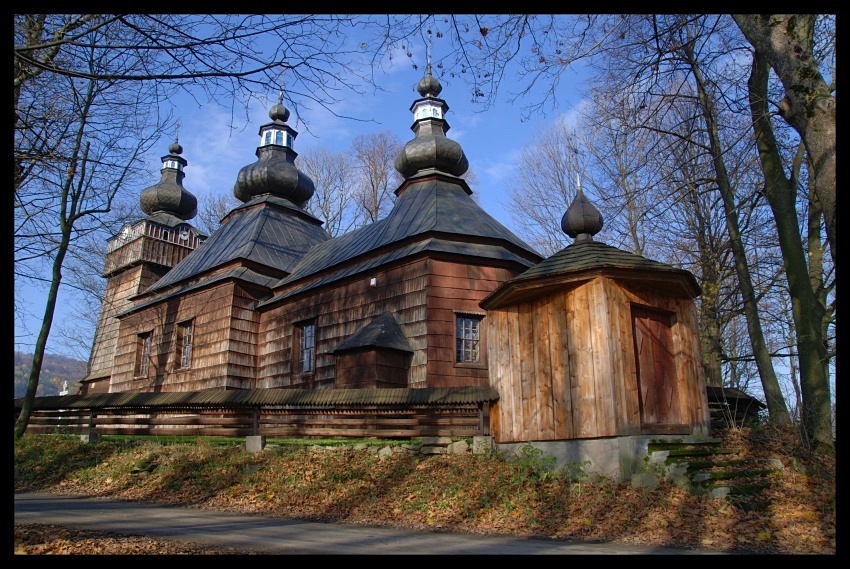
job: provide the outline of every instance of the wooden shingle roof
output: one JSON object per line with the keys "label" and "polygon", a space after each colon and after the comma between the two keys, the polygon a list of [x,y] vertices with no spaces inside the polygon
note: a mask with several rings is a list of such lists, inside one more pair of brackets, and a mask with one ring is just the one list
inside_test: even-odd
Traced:
{"label": "wooden shingle roof", "polygon": [[696,278],[689,271],[643,257],[597,241],[585,240],[575,242],[512,279],[504,283],[479,304],[486,309],[494,308],[517,297],[524,291],[534,289],[539,292],[548,287],[558,286],[566,278],[577,280],[587,276],[587,278],[602,271],[615,277],[630,278],[650,284],[669,281],[678,293],[693,298],[699,295],[701,290]]}
{"label": "wooden shingle roof", "polygon": [[[499,397],[496,391],[486,386],[468,386],[470,387],[338,389],[296,389],[276,388],[245,390],[216,390],[189,392],[169,392],[147,393],[133,392],[35,397],[33,410],[92,409],[120,408],[126,410],[239,408],[263,406],[324,407],[350,406],[354,407],[371,406],[385,407],[398,406],[468,405],[495,401]],[[14,407],[20,410],[24,398],[17,398]]]}
{"label": "wooden shingle roof", "polygon": [[385,312],[358,330],[339,344],[332,352],[336,354],[363,348],[387,348],[410,353],[414,352],[392,314]]}

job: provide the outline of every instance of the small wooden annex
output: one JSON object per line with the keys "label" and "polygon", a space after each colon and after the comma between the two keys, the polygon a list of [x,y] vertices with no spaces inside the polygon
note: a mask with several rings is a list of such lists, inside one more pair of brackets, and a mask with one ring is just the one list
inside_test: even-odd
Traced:
{"label": "small wooden annex", "polygon": [[693,274],[592,240],[602,226],[601,216],[580,191],[561,222],[565,232],[576,239],[574,243],[505,284],[482,302],[488,320],[490,385],[501,395],[491,411],[491,432],[496,442],[545,441],[645,435],[708,435],[710,425],[708,405],[702,365],[696,311],[693,300],[700,292]]}

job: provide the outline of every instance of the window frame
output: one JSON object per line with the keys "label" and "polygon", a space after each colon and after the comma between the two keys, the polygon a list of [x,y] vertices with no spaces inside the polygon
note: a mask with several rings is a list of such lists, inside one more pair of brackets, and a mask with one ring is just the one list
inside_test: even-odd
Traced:
{"label": "window frame", "polygon": [[141,378],[148,377],[149,373],[151,348],[152,348],[153,330],[137,334],[136,357],[135,355],[134,378]]}
{"label": "window frame", "polygon": [[192,360],[192,345],[194,334],[194,321],[191,319],[176,323],[176,346],[177,350],[176,359],[176,369],[181,370],[190,369]]}
{"label": "window frame", "polygon": [[[487,368],[486,355],[485,326],[484,324],[485,314],[475,312],[459,311],[454,311],[455,318],[454,329],[454,365],[457,367]],[[477,338],[465,338],[461,335],[459,327],[463,321],[475,322],[477,334]],[[475,348],[477,348],[477,359],[461,359],[464,353],[474,351],[472,347],[466,344],[470,342],[476,342]]]}
{"label": "window frame", "polygon": [[[293,323],[293,343],[291,363],[293,374],[297,376],[304,376],[314,374],[316,370],[316,355],[317,333],[317,318],[312,318]],[[312,340],[309,346],[304,345],[307,340]],[[305,360],[309,363],[308,369],[305,369]],[[305,331],[310,331],[310,333],[305,335]],[[306,358],[304,354],[309,354]]]}

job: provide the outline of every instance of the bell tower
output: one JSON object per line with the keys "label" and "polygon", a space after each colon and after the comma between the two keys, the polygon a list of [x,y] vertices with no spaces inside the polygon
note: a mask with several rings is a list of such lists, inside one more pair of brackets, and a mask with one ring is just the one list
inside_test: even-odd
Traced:
{"label": "bell tower", "polygon": [[108,392],[119,327],[117,315],[132,305],[130,299],[152,285],[196,248],[207,236],[188,223],[197,213],[197,199],[182,186],[183,168],[189,163],[181,156],[183,149],[176,140],[169,147],[169,154],[162,157],[161,181],[142,191],[140,197],[141,208],[148,217],[124,225],[120,232],[108,240],[103,276],[108,280],[89,362],[89,370],[82,382],[81,394]]}

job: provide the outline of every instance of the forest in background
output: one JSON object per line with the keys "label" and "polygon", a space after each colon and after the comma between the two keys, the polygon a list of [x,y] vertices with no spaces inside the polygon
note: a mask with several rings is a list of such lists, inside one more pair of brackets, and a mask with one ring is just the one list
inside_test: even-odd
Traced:
{"label": "forest in background", "polygon": [[[57,396],[63,388],[65,380],[70,385],[75,382],[79,382],[85,375],[87,363],[83,361],[60,355],[45,354],[42,366],[41,377],[36,396]],[[32,363],[33,355],[15,351],[14,357],[15,370],[14,375],[14,398],[22,398],[25,394]]]}

